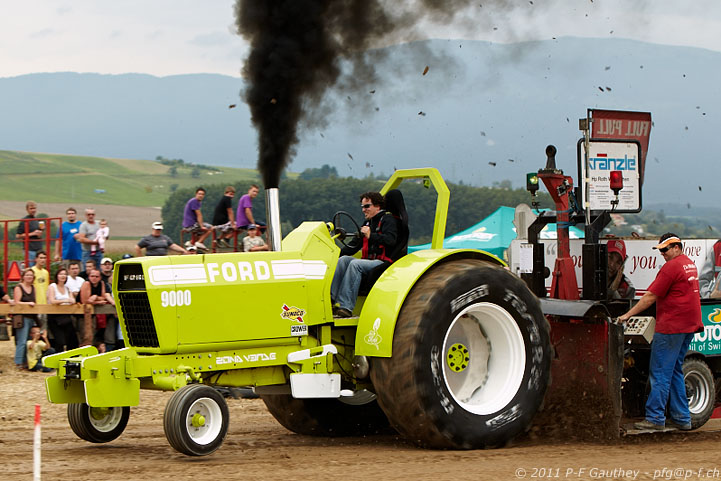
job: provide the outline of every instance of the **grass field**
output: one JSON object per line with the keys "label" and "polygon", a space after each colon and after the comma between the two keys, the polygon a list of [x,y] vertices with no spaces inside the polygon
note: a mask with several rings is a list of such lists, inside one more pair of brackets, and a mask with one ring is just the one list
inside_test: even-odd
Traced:
{"label": "grass field", "polygon": [[242,191],[248,183],[258,182],[259,176],[256,170],[225,167],[219,167],[215,170],[201,170],[198,178],[191,177],[192,165],[179,167],[175,176],[169,174],[169,167],[156,161],[133,159],[122,159],[8,151],[0,151],[0,200],[17,201],[32,199],[40,203],[97,204],[110,204],[130,206],[162,206],[174,188],[180,188],[223,183],[236,186]]}

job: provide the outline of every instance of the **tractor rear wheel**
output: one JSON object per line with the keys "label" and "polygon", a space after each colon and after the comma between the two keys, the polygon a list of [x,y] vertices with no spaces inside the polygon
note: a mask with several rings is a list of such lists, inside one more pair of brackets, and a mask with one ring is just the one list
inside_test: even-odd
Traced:
{"label": "tractor rear wheel", "polygon": [[550,376],[551,351],[548,324],[541,311],[539,302],[522,281],[502,268],[484,261],[464,259],[445,263],[429,271],[413,288],[400,311],[394,332],[392,358],[372,358],[371,377],[381,406],[393,426],[409,440],[421,446],[433,448],[468,449],[501,446],[530,427],[534,416],[541,406]]}
{"label": "tractor rear wheel", "polygon": [[358,436],[388,432],[390,428],[388,420],[376,401],[374,396],[369,402],[362,404],[349,404],[336,399],[299,399],[287,394],[278,395],[260,395],[270,412],[277,421],[287,429],[298,434],[316,436]]}
{"label": "tractor rear wheel", "polygon": [[112,407],[108,408],[98,407],[91,407],[84,403],[68,404],[67,413],[69,423],[74,433],[82,439],[94,443],[104,443],[112,441],[121,435],[127,425],[129,419],[130,411],[130,407]]}
{"label": "tractor rear wheel", "polygon": [[703,360],[695,358],[688,358],[684,360],[683,367],[684,378],[687,398],[688,398],[692,429],[696,429],[704,425],[710,418],[715,406],[715,388],[713,375],[709,367]]}
{"label": "tractor rear wheel", "polygon": [[222,395],[212,388],[202,384],[191,384],[183,387],[174,393],[169,400],[164,413],[164,428],[167,440],[172,447],[183,454],[198,456],[211,454],[221,446],[227,433],[229,421],[229,414],[227,405]]}

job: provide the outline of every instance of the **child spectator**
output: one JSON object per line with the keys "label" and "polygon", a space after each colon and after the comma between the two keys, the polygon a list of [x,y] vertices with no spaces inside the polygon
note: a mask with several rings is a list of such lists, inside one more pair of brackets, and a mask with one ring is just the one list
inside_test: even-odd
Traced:
{"label": "child spectator", "polygon": [[55,353],[55,349],[52,348],[47,338],[47,334],[38,327],[35,326],[30,329],[30,340],[27,341],[27,352],[28,370],[33,371],[51,372],[52,369],[44,366],[42,362],[42,358]]}
{"label": "child spectator", "polygon": [[101,219],[99,223],[100,227],[95,235],[95,240],[97,241],[97,245],[91,245],[91,256],[96,255],[96,252],[105,253],[105,245],[106,241],[109,237],[109,229],[106,219]]}
{"label": "child spectator", "polygon": [[269,251],[268,247],[263,239],[259,234],[258,228],[255,224],[251,224],[247,226],[247,236],[243,240],[244,252]]}

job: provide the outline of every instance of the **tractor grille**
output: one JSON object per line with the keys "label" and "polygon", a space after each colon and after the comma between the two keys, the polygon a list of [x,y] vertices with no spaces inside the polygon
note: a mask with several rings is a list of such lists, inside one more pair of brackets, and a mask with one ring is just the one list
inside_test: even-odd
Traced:
{"label": "tractor grille", "polygon": [[126,326],[128,337],[127,341],[128,345],[135,347],[159,347],[159,343],[151,310],[146,292],[119,292],[119,300]]}

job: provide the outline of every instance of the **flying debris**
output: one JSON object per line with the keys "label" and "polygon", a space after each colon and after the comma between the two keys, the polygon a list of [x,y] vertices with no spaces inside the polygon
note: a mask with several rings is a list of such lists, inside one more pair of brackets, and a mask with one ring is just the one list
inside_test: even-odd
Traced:
{"label": "flying debris", "polygon": [[324,134],[321,132],[319,133],[322,138],[325,138]]}
{"label": "flying debris", "polygon": [[513,163],[514,161],[514,159],[510,159],[509,157],[508,161]]}
{"label": "flying debris", "polygon": [[607,71],[611,69],[611,67],[609,66],[605,66],[605,70]]}
{"label": "flying debris", "polygon": [[483,130],[482,132],[481,130],[480,135],[485,137],[486,135],[486,134]]}
{"label": "flying debris", "polygon": [[352,155],[349,153],[347,153],[347,156],[352,160],[354,160]]}
{"label": "flying debris", "polygon": [[420,116],[426,116],[426,113],[422,111],[419,111],[418,114]]}
{"label": "flying debris", "polygon": [[428,73],[429,69],[429,67],[430,66],[426,65],[423,71],[422,75],[424,76]]}
{"label": "flying debris", "polygon": [[228,105],[228,108],[231,109],[236,107],[236,104],[232,104]]}
{"label": "flying debris", "polygon": [[604,92],[604,88],[600,86],[597,88],[602,92]]}
{"label": "flying debris", "polygon": [[690,209],[691,209],[691,204],[689,203],[687,203],[687,208]]}
{"label": "flying debris", "polygon": [[374,166],[368,162],[365,163],[366,168],[370,168]]}
{"label": "flying debris", "polygon": [[498,164],[495,162],[488,162],[488,164],[494,167]]}
{"label": "flying debris", "polygon": [[375,88],[374,90],[372,90],[368,93],[373,94],[376,92]]}
{"label": "flying debris", "polygon": [[702,191],[702,186],[699,185],[698,188],[699,191]]}
{"label": "flying debris", "polygon": [[609,87],[607,86],[605,87],[606,91],[607,91],[609,92],[613,90]]}

